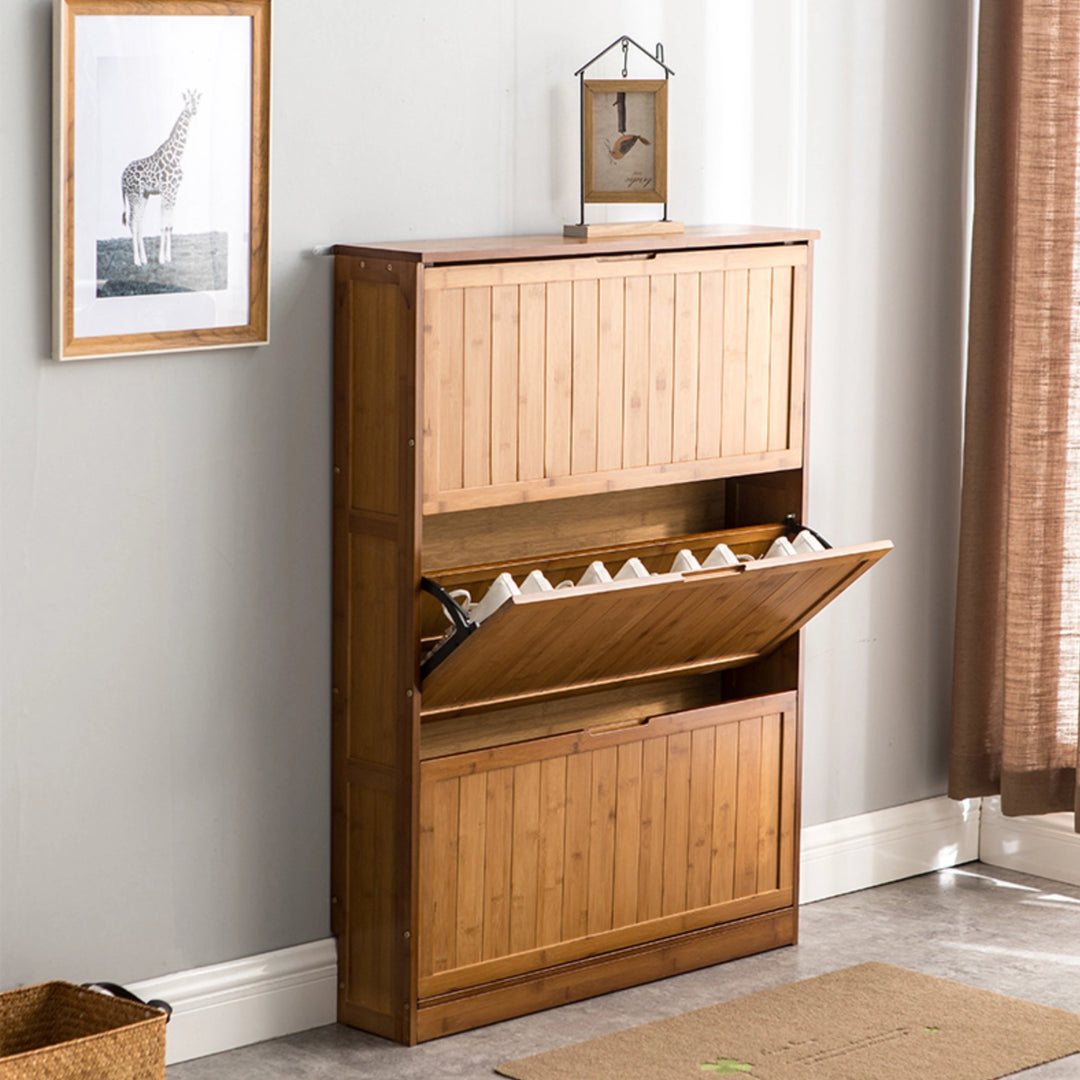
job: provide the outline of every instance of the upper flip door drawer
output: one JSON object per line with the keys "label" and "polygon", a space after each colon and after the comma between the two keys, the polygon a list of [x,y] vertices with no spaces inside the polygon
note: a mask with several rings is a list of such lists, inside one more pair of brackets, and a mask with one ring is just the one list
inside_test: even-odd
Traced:
{"label": "upper flip door drawer", "polygon": [[636,255],[429,267],[424,274],[423,436],[424,511],[430,513],[797,467],[802,461],[802,405],[806,338],[807,244]]}
{"label": "upper flip door drawer", "polygon": [[889,541],[758,561],[731,567],[654,575],[648,578],[512,597],[423,680],[423,715],[431,717],[488,705],[745,664],[773,650],[893,548]]}

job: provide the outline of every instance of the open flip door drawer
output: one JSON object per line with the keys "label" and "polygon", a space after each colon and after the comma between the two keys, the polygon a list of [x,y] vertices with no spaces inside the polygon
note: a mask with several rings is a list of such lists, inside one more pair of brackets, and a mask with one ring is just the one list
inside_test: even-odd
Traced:
{"label": "open flip door drawer", "polygon": [[422,687],[424,716],[444,715],[478,707],[684,673],[713,670],[748,663],[771,651],[892,549],[889,541],[774,559],[762,559],[732,567],[655,575],[649,578],[512,597],[425,679]]}

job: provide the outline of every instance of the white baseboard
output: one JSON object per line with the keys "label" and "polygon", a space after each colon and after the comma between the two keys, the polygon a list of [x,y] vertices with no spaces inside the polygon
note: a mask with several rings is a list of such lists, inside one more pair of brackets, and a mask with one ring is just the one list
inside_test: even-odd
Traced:
{"label": "white baseboard", "polygon": [[170,1003],[174,1011],[166,1030],[166,1062],[171,1064],[335,1022],[336,1018],[337,969],[336,944],[333,938],[131,984],[129,988],[144,999],[158,998]]}
{"label": "white baseboard", "polygon": [[1074,831],[1073,814],[1066,813],[1006,818],[1001,812],[999,796],[982,800],[982,823],[980,841],[980,859],[989,864],[1075,885],[1080,885],[1080,836]]}
{"label": "white baseboard", "polygon": [[955,801],[943,796],[804,828],[801,835],[800,903],[807,903],[978,859],[980,800]]}
{"label": "white baseboard", "polygon": [[[335,1022],[337,971],[335,942],[333,938],[132,984],[131,989],[141,997],[166,999],[175,1010],[167,1029],[167,1062],[171,1064]],[[802,832],[800,902],[805,903],[973,860],[979,855],[979,800],[957,802],[941,797],[806,828]]]}

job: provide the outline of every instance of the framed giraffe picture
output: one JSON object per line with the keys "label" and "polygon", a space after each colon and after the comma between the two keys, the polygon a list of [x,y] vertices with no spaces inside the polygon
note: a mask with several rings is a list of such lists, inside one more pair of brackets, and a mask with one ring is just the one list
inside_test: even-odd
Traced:
{"label": "framed giraffe picture", "polygon": [[54,355],[61,360],[264,344],[268,341],[269,272],[268,213],[271,0],[54,0],[55,27],[54,162]]}
{"label": "framed giraffe picture", "polygon": [[584,80],[582,87],[582,137],[583,203],[667,203],[667,80],[616,79],[612,80]]}

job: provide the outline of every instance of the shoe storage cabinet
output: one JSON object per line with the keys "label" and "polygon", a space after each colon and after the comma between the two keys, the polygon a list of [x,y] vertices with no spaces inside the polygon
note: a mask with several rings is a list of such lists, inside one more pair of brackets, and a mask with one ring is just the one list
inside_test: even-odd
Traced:
{"label": "shoe storage cabinet", "polygon": [[[671,574],[673,555],[686,547],[702,558],[719,542],[756,557],[804,510],[804,428],[812,232],[701,228],[677,237],[584,241],[552,237],[336,248],[333,741],[333,918],[339,945],[339,1019],[407,1044],[796,941],[799,817],[799,627],[887,551],[888,542]],[[500,571],[576,580],[595,558],[614,568],[634,555],[654,574],[648,578],[513,597],[421,681],[420,662],[448,625],[439,603],[419,588],[422,574],[479,598]]]}

